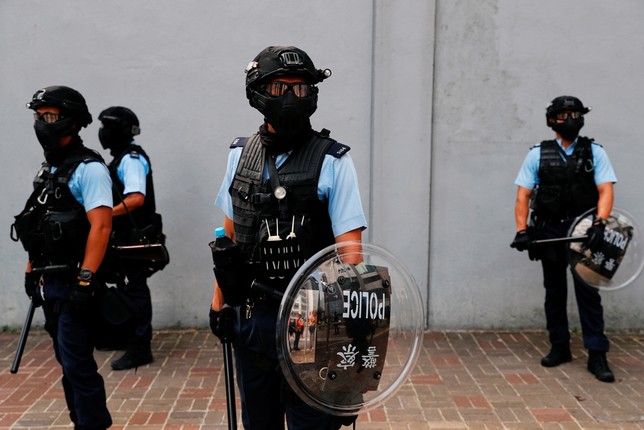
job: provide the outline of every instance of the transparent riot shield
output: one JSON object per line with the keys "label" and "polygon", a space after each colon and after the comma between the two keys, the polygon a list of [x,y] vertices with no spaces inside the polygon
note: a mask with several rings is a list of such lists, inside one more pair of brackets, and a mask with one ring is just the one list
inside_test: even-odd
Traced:
{"label": "transparent riot shield", "polygon": [[590,286],[603,290],[611,291],[620,289],[632,283],[641,273],[644,267],[644,253],[640,230],[633,217],[623,210],[614,208],[607,222],[603,242],[594,250],[586,248],[584,240],[587,231],[595,219],[595,209],[590,210],[579,216],[571,226],[568,236],[572,239],[579,237],[580,241],[571,241],[568,247],[568,258],[573,274]]}
{"label": "transparent riot shield", "polygon": [[288,383],[298,396],[312,407],[336,415],[353,415],[378,406],[394,394],[410,374],[421,350],[424,325],[424,315],[421,295],[411,275],[399,261],[387,251],[374,245],[349,242],[327,247],[309,259],[297,272],[288,286],[279,309],[277,328],[277,344],[281,367]]}

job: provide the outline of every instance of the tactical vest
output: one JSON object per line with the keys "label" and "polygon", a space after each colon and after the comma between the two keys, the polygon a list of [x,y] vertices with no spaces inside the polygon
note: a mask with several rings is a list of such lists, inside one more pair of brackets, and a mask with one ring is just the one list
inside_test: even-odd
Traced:
{"label": "tactical vest", "polygon": [[76,199],[67,185],[79,163],[103,162],[102,157],[96,152],[81,145],[69,155],[53,174],[49,163],[44,163],[34,180],[34,190],[22,212],[16,216],[11,235],[13,240],[22,242],[33,268],[39,268],[51,266],[67,266],[72,269],[82,262],[90,227],[84,207]]}
{"label": "tactical vest", "polygon": [[242,154],[229,191],[232,198],[233,214],[236,242],[248,261],[259,264],[260,277],[289,279],[304,261],[318,251],[335,242],[327,203],[319,200],[317,193],[317,186],[324,159],[327,153],[338,158],[345,154],[350,148],[328,137],[327,130],[312,135],[309,141],[294,150],[276,172],[279,184],[286,192],[284,198],[278,199],[275,192],[275,178],[263,180],[264,163],[274,162],[262,144],[258,134],[248,138],[237,138],[230,147],[243,147]]}
{"label": "tactical vest", "polygon": [[595,169],[592,148],[593,140],[585,137],[579,137],[572,155],[567,156],[555,140],[543,141],[540,146],[539,184],[534,196],[532,207],[537,217],[543,220],[569,220],[596,206],[599,196],[594,177]]}
{"label": "tactical vest", "polygon": [[[111,162],[108,166],[112,180],[113,186],[113,204],[115,206],[123,201],[125,185],[119,178],[117,173],[117,169],[123,158],[127,155],[131,155],[135,157],[143,156],[148,162],[150,170],[146,177],[146,192],[143,206],[131,211],[129,215],[120,216],[113,218],[113,230],[119,243],[131,243],[136,241],[131,238],[133,230],[138,231],[147,229],[154,229],[154,232],[149,232],[150,237],[161,233],[162,225],[155,225],[161,222],[156,213],[156,208],[152,166],[150,159],[141,146],[133,144],[129,144],[122,153]],[[131,225],[134,222],[136,226]]]}

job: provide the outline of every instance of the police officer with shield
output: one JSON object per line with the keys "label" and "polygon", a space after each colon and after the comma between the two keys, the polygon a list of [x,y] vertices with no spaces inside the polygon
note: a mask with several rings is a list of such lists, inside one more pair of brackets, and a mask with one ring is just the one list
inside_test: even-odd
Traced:
{"label": "police officer with shield", "polygon": [[85,147],[78,132],[93,121],[84,98],[77,90],[64,86],[50,86],[37,91],[26,107],[35,111],[34,127],[36,135],[44,151],[45,161],[34,181],[34,190],[22,213],[18,215],[12,229],[13,239],[20,239],[29,256],[25,278],[25,291],[34,304],[42,305],[45,317],[45,329],[52,338],[55,356],[62,367],[62,384],[71,419],[77,429],[106,429],[113,424],[106,403],[105,387],[93,355],[95,318],[97,306],[96,297],[102,283],[95,275],[104,257],[111,230],[112,214],[111,182],[108,170],[99,154]]}
{"label": "police officer with shield", "polygon": [[[113,158],[109,165],[110,172],[114,186],[113,193],[113,222],[112,245],[132,245],[144,241],[155,240],[161,233],[161,222],[156,210],[152,170],[150,160],[144,149],[134,141],[134,136],[140,135],[140,126],[138,118],[130,108],[119,106],[112,106],[102,111],[98,117],[102,124],[98,134],[103,149],[108,149]],[[129,298],[136,315],[136,325],[133,333],[123,340],[126,350],[124,355],[111,363],[112,370],[123,370],[145,365],[154,362],[151,350],[152,328],[152,306],[150,290],[147,284],[147,278],[153,273],[146,261],[121,259],[114,255],[118,267],[109,268],[114,272],[117,288]]]}
{"label": "police officer with shield", "polygon": [[318,84],[331,75],[330,70],[317,70],[307,53],[293,46],[270,46],[260,52],[246,68],[246,95],[250,104],[265,117],[258,132],[249,137],[237,138],[232,143],[226,173],[214,204],[225,213],[224,227],[228,236],[234,239],[243,256],[244,264],[234,285],[223,283],[218,274],[210,313],[211,329],[218,335],[218,316],[224,304],[235,306],[236,313],[234,346],[238,386],[241,397],[243,422],[246,429],[284,429],[284,415],[289,429],[332,429],[341,427],[343,419],[316,410],[297,397],[284,381],[279,365],[276,347],[276,320],[280,303],[269,291],[284,292],[292,276],[307,258],[334,242],[360,241],[366,222],[361,203],[354,165],[348,153],[350,148],[330,138],[328,130],[314,131],[309,120],[317,108]]}
{"label": "police officer with shield", "polygon": [[[587,137],[579,136],[579,132],[584,124],[584,115],[591,111],[577,97],[561,96],[554,99],[546,109],[547,124],[556,134],[555,139],[543,141],[531,149],[525,159],[515,181],[518,188],[515,206],[516,234],[511,246],[520,251],[528,250],[531,259],[541,260],[545,287],[545,312],[551,350],[540,362],[545,367],[553,367],[572,360],[567,312],[567,262],[566,243],[535,244],[535,240],[565,237],[574,219],[588,210],[596,207],[596,216],[592,225],[586,233],[588,238],[582,246],[592,249],[602,243],[607,218],[611,214],[614,199],[613,186],[617,180],[609,159],[603,147]],[[574,289],[579,312],[584,345],[588,352],[587,369],[601,382],[614,382],[614,375],[608,365],[606,354],[609,349],[609,342],[604,332],[604,317],[599,290],[586,284],[573,272]]]}

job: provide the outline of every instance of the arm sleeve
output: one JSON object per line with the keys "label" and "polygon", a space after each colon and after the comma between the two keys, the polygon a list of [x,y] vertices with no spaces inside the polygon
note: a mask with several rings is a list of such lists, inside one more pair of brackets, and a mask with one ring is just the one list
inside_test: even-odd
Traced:
{"label": "arm sleeve", "polygon": [[232,200],[229,191],[231,185],[238,165],[241,154],[243,148],[239,147],[240,148],[235,148],[229,153],[225,177],[224,178],[221,184],[214,203],[216,207],[221,209],[226,217],[233,220],[233,213]]}
{"label": "arm sleeve", "polygon": [[526,156],[515,180],[515,185],[532,190],[538,185],[538,174],[540,159],[540,149],[539,146],[532,148]]}
{"label": "arm sleeve", "polygon": [[68,185],[73,195],[84,207],[86,212],[101,206],[112,207],[113,202],[112,193],[112,183],[108,169],[103,163],[96,162],[80,163],[69,180]]}
{"label": "arm sleeve", "polygon": [[327,202],[334,235],[334,237],[356,229],[367,229],[367,224],[361,201],[357,176],[353,162],[348,153],[339,158],[328,155],[324,159],[318,185],[318,196],[320,200]]}
{"label": "arm sleeve", "polygon": [[134,157],[128,153],[121,161],[117,170],[117,174],[119,178],[124,185],[123,195],[125,195],[136,192],[146,195],[146,179],[149,172],[149,162],[142,156]]}
{"label": "arm sleeve", "polygon": [[594,179],[596,184],[599,185],[609,182],[616,183],[617,179],[611,163],[607,154],[603,147],[593,143],[592,150],[595,167]]}

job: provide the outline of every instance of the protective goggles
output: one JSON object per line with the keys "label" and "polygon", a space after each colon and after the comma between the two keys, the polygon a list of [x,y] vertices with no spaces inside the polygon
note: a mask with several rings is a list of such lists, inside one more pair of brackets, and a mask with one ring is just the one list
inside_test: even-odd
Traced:
{"label": "protective goggles", "polygon": [[37,121],[42,121],[46,123],[54,123],[60,120],[66,119],[64,115],[50,112],[38,113],[40,112],[35,112],[34,115],[34,120]]}
{"label": "protective goggles", "polygon": [[315,91],[315,86],[305,83],[287,83],[278,81],[274,81],[263,86],[263,91],[270,96],[275,97],[279,97],[283,95],[288,91],[292,91],[298,98],[302,98],[307,97],[314,95]]}
{"label": "protective goggles", "polygon": [[571,119],[578,119],[582,116],[582,112],[578,111],[562,111],[564,112],[559,112],[554,115],[555,119],[558,120],[564,121],[570,118]]}

